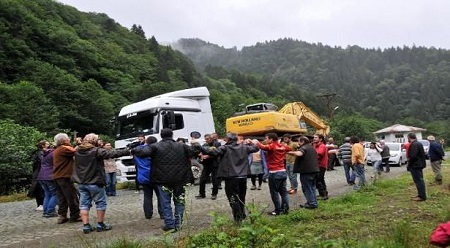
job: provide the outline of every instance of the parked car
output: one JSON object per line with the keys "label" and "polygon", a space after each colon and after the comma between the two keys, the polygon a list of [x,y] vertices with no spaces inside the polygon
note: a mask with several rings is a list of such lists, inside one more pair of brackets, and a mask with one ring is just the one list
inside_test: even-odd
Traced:
{"label": "parked car", "polygon": [[429,159],[428,153],[430,145],[430,142],[427,140],[417,140],[423,145],[426,157],[426,159]]}
{"label": "parked car", "polygon": [[[407,163],[406,150],[402,147],[402,143],[392,143],[386,142],[385,145],[389,146],[390,153],[389,164],[400,166]],[[366,160],[368,165],[371,165],[370,157],[366,155]],[[369,149],[368,146],[371,143],[367,144],[367,150]],[[366,144],[365,146],[365,151],[366,149]]]}

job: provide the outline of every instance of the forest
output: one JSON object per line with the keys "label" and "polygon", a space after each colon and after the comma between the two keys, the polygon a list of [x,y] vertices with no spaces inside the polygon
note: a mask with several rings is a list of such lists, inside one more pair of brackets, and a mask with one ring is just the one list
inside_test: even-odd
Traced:
{"label": "forest", "polygon": [[[270,102],[282,107],[286,102],[301,101],[332,124],[332,136],[339,138],[356,133],[365,139],[373,139],[372,131],[397,123],[427,128],[427,132],[446,139],[450,138],[450,51],[445,49],[418,47],[394,47],[386,49],[370,49],[354,46],[343,48],[309,43],[288,38],[258,43],[241,49],[229,49],[197,39],[181,39],[175,44],[165,45],[159,44],[155,36],[146,34],[138,23],[129,28],[122,26],[106,14],[80,12],[76,8],[62,4],[54,0],[1,0],[0,6],[0,130],[2,147],[13,146],[10,150],[0,152],[0,172],[5,176],[11,163],[28,171],[26,156],[32,149],[38,138],[50,138],[58,132],[78,132],[79,136],[93,131],[113,139],[114,131],[111,121],[123,105],[175,90],[206,85],[210,91],[216,130],[223,135],[225,119],[241,109],[243,105],[261,102]],[[329,103],[323,103],[321,96],[329,94],[335,96]],[[19,139],[12,135],[20,135],[22,129],[26,139]],[[339,106],[333,117],[330,109]],[[17,165],[19,160],[24,163]]]}

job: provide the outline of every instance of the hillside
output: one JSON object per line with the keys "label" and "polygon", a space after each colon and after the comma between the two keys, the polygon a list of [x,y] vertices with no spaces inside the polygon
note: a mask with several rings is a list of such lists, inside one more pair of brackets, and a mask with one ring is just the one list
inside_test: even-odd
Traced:
{"label": "hillside", "polygon": [[17,124],[34,127],[51,135],[62,130],[78,131],[82,135],[89,132],[113,135],[113,130],[110,121],[123,105],[173,90],[206,85],[211,92],[211,100],[217,131],[223,133],[225,120],[244,105],[259,102],[271,102],[281,107],[287,102],[302,101],[319,115],[326,118],[330,116],[330,108],[318,98],[318,94],[332,93],[340,96],[331,102],[332,106],[340,105],[335,117],[358,115],[378,122],[366,130],[366,135],[383,125],[398,123],[420,126],[429,125],[448,126],[450,115],[450,52],[442,49],[415,47],[392,48],[383,50],[354,47],[331,47],[288,39],[259,43],[241,50],[224,48],[198,39],[183,39],[177,44],[166,46],[159,45],[155,37],[145,34],[142,27],[136,24],[129,28],[123,27],[105,14],[82,12],[53,0],[5,0],[0,2],[0,119],[11,119]]}
{"label": "hillside", "polygon": [[64,5],[52,0],[5,0],[0,2],[0,119],[9,118],[22,125],[33,126],[44,131],[53,131],[57,129],[69,129],[84,133],[91,132],[110,133],[111,129],[109,121],[124,104],[143,99],[172,90],[201,85],[201,76],[196,72],[192,62],[180,53],[166,46],[160,46],[154,37],[147,39],[141,27],[134,25],[130,30],[121,26],[105,14],[80,12],[72,7]]}
{"label": "hillside", "polygon": [[418,125],[435,120],[450,120],[450,51],[441,49],[418,47],[410,47],[382,49],[365,49],[355,46],[345,48],[325,46],[321,44],[313,44],[291,39],[282,39],[257,44],[253,46],[245,47],[240,51],[233,49],[228,49],[197,39],[181,39],[174,46],[191,59],[199,70],[204,70],[207,74],[210,67],[222,67],[271,78],[275,82],[283,82],[299,88],[311,96],[328,93],[336,93],[339,97],[334,104],[340,106],[340,111],[344,110],[348,114],[354,112],[360,112],[365,116],[390,124],[405,122]]}

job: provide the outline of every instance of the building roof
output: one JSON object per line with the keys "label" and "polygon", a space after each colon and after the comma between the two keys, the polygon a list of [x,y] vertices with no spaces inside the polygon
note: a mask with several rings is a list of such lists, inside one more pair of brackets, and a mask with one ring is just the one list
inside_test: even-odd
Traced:
{"label": "building roof", "polygon": [[388,127],[382,129],[375,132],[374,132],[375,134],[392,133],[397,133],[414,132],[419,132],[426,131],[426,129],[410,126],[403,125],[399,124],[395,124],[395,125]]}

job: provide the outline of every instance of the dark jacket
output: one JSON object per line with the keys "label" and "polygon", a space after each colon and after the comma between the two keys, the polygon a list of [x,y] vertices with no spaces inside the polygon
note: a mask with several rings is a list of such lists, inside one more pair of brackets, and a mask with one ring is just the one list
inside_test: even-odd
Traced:
{"label": "dark jacket", "polygon": [[[218,166],[219,162],[218,156],[210,155],[209,158],[203,159],[202,162],[201,162],[204,167],[209,167],[214,168]],[[205,143],[202,145],[202,149],[208,150],[217,149],[221,145],[217,146],[214,144],[219,142],[216,142],[211,144]]]}
{"label": "dark jacket", "polygon": [[119,157],[129,155],[129,150],[108,150],[101,148],[96,147],[89,143],[83,143],[77,147],[75,154],[75,162],[72,176],[72,180],[80,184],[94,184],[100,186],[106,186],[105,178],[104,159]]}
{"label": "dark jacket", "polygon": [[43,152],[43,156],[41,162],[41,168],[38,174],[37,179],[38,180],[45,180],[49,181],[52,180],[53,162],[53,149],[48,149],[44,151]]}
{"label": "dark jacket", "polygon": [[302,174],[307,173],[316,173],[320,172],[320,170],[317,158],[317,153],[315,148],[310,144],[305,144],[298,148],[298,151],[300,151],[304,154],[301,156],[296,158],[293,171],[294,173],[298,173]]}
{"label": "dark jacket", "polygon": [[166,138],[149,146],[139,147],[133,150],[133,155],[140,157],[150,157],[152,163],[151,180],[152,184],[163,185],[185,184],[189,182],[191,177],[189,173],[192,173],[191,169],[190,160],[193,155],[193,152],[189,146],[185,144],[177,142],[170,138]]}
{"label": "dark jacket", "polygon": [[32,153],[31,158],[33,165],[33,173],[32,178],[33,180],[37,180],[37,177],[39,173],[41,166],[42,159],[43,157],[43,153],[44,153],[42,149],[37,149]]}
{"label": "dark jacket", "polygon": [[385,159],[390,157],[390,150],[389,146],[388,146],[385,144],[382,150],[381,155],[382,158]]}
{"label": "dark jacket", "polygon": [[250,145],[237,144],[237,142],[233,141],[221,146],[216,149],[208,150],[202,149],[202,153],[206,154],[220,157],[218,172],[218,178],[242,177],[246,177],[251,174],[249,162],[248,158],[248,154],[253,153],[259,151],[258,147],[252,144]]}
{"label": "dark jacket", "polygon": [[422,169],[426,167],[426,163],[425,159],[426,155],[423,146],[419,141],[415,140],[411,142],[408,150],[408,169],[411,168],[418,169]]}
{"label": "dark jacket", "polygon": [[430,141],[430,144],[428,154],[431,162],[442,160],[445,155],[444,151],[441,145],[435,141]]}

